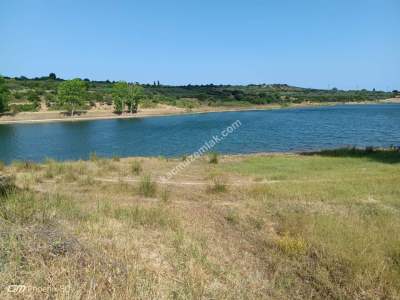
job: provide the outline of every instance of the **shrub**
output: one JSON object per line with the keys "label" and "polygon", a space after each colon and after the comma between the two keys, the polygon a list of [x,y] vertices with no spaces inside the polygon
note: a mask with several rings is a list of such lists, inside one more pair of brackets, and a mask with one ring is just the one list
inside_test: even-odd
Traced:
{"label": "shrub", "polygon": [[145,176],[141,178],[141,180],[139,184],[139,193],[144,196],[147,197],[154,197],[156,193],[157,187],[155,182],[153,182],[150,175],[145,175]]}
{"label": "shrub", "polygon": [[218,153],[214,152],[211,152],[209,155],[209,163],[212,164],[217,164],[218,162]]}
{"label": "shrub", "polygon": [[14,104],[10,106],[10,110],[15,113],[22,112],[32,112],[37,111],[38,106],[34,104]]}

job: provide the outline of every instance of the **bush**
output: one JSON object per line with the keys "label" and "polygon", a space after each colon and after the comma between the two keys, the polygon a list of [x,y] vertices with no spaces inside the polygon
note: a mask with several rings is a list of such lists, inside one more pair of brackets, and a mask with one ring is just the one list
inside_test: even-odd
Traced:
{"label": "bush", "polygon": [[218,162],[218,153],[214,152],[211,152],[209,155],[209,163],[212,164],[217,164]]}
{"label": "bush", "polygon": [[14,113],[23,112],[33,112],[37,111],[38,106],[35,104],[19,104],[17,105],[15,104],[10,106],[10,110]]}

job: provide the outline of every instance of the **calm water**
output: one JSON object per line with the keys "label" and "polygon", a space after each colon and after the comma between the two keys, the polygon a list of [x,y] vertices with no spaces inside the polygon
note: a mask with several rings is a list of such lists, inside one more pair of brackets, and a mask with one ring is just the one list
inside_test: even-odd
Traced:
{"label": "calm water", "polygon": [[330,107],[291,109],[264,111],[232,112],[122,120],[107,120],[32,124],[0,125],[0,160],[7,163],[17,159],[39,161],[49,157],[61,160],[72,159],[87,159],[91,152],[96,152],[100,156],[177,156],[194,152],[214,135],[219,135],[224,129],[235,121],[240,119],[241,127],[216,146],[214,150],[221,153],[240,153],[313,150],[351,145],[360,146],[381,146],[400,145],[400,104],[385,104],[383,105],[345,105]]}

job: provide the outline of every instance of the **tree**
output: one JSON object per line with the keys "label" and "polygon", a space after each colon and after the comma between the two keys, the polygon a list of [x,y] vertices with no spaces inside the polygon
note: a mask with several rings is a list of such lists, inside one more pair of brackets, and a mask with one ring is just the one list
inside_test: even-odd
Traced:
{"label": "tree", "polygon": [[59,85],[58,90],[58,100],[60,105],[67,107],[72,117],[78,107],[82,106],[85,102],[87,89],[87,85],[82,80],[78,79],[74,79],[72,80],[64,81]]}
{"label": "tree", "polygon": [[56,80],[57,78],[55,73],[50,73],[48,77],[48,78],[52,80]]}
{"label": "tree", "polygon": [[136,113],[138,109],[139,102],[144,98],[144,89],[138,84],[134,84],[136,85],[129,85],[128,90],[128,98],[127,102],[128,108],[130,113]]}
{"label": "tree", "polygon": [[8,107],[9,95],[9,91],[7,87],[5,85],[5,81],[0,75],[0,113],[7,111]]}
{"label": "tree", "polygon": [[124,81],[120,81],[118,82],[113,84],[112,96],[114,104],[115,112],[119,114],[123,113],[125,109],[125,104],[127,103],[128,97],[128,83]]}

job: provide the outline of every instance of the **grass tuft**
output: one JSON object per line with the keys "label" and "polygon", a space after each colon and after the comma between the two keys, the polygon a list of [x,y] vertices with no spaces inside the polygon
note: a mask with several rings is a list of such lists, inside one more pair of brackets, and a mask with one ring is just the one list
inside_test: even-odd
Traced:
{"label": "grass tuft", "polygon": [[142,177],[139,184],[139,193],[144,196],[147,197],[154,197],[156,193],[157,189],[157,185],[156,182],[152,181],[151,177],[150,175],[146,175]]}
{"label": "grass tuft", "polygon": [[142,171],[142,167],[140,162],[136,160],[131,163],[131,170],[134,175],[139,175]]}
{"label": "grass tuft", "polygon": [[208,186],[208,191],[214,193],[223,193],[227,191],[227,186],[225,180],[219,177],[215,177],[213,180],[213,181],[212,185]]}

